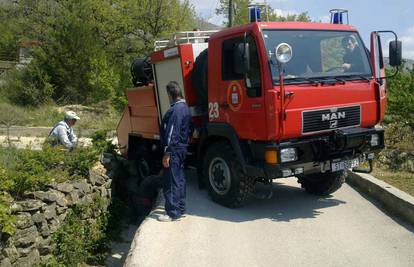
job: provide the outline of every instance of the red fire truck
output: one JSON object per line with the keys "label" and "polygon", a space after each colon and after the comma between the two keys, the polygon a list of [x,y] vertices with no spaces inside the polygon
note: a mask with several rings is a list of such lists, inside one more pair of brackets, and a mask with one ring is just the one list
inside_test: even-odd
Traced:
{"label": "red fire truck", "polygon": [[[197,168],[200,186],[206,186],[213,200],[228,207],[237,207],[242,205],[251,193],[256,182],[271,183],[272,179],[295,176],[306,191],[320,195],[328,195],[340,188],[345,179],[346,171],[374,158],[374,153],[384,148],[384,132],[381,125],[386,107],[387,94],[381,38],[384,31],[372,32],[369,51],[354,26],[340,23],[268,22],[253,22],[249,24],[211,32],[196,31],[178,33],[170,40],[157,43],[156,50],[145,59],[135,62],[133,74],[136,87],[127,91],[128,103],[117,130],[121,151],[127,158],[137,161],[138,169],[142,176],[160,172],[162,154],[159,143],[159,124],[169,107],[168,98],[165,87],[169,81],[176,81],[182,86],[186,100],[192,112],[195,130],[188,153],[188,162]],[[386,31],[395,36],[389,45],[390,66],[401,65],[401,43],[393,32]]]}

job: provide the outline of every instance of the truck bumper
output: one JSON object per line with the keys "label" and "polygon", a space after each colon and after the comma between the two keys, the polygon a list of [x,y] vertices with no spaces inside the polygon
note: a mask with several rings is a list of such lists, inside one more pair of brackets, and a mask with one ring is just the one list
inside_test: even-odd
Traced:
{"label": "truck bumper", "polygon": [[[384,130],[373,128],[368,129],[362,128],[351,128],[338,130],[328,135],[315,136],[285,141],[279,144],[270,142],[251,142],[249,145],[251,158],[246,166],[246,172],[248,176],[252,177],[272,179],[296,175],[305,175],[309,174],[334,171],[338,170],[335,166],[345,166],[346,169],[356,162],[362,163],[368,159],[372,159],[375,153],[384,148]],[[280,151],[285,148],[295,148],[297,155],[297,160],[289,162],[281,162]],[[265,162],[264,154],[266,150],[275,150],[278,154],[278,164],[269,164]],[[370,141],[375,140],[375,142]]]}

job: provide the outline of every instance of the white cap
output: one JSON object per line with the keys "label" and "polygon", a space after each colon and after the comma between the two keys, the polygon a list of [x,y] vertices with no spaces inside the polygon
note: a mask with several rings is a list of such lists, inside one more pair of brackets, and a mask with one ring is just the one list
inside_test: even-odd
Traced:
{"label": "white cap", "polygon": [[69,120],[73,119],[78,120],[80,120],[80,117],[73,111],[68,111],[66,112],[65,113],[64,118]]}

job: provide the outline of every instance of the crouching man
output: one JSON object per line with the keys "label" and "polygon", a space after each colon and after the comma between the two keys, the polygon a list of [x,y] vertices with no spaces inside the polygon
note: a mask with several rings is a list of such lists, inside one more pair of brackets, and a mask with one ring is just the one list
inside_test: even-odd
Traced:
{"label": "crouching man", "polygon": [[77,121],[80,119],[74,111],[67,111],[64,116],[64,120],[57,123],[49,133],[49,139],[52,145],[52,146],[61,145],[67,149],[71,150],[76,147],[78,141],[77,137],[74,132],[73,127]]}
{"label": "crouching man", "polygon": [[163,168],[163,189],[165,200],[165,208],[166,214],[159,217],[158,221],[170,221],[178,219],[185,213],[185,209],[186,181],[184,171],[184,163],[186,156],[189,139],[192,127],[192,117],[189,109],[185,101],[180,87],[177,82],[172,81],[168,83],[166,87],[170,102],[170,108],[164,116],[161,125],[160,137],[161,145],[164,150],[164,155],[162,160]]}

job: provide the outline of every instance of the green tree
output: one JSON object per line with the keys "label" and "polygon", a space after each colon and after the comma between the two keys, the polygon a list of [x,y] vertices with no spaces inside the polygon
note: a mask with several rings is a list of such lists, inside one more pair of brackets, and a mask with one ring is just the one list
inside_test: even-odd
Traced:
{"label": "green tree", "polygon": [[[267,15],[265,13],[267,9],[269,21],[302,21],[306,22],[311,20],[306,11],[299,14],[289,14],[286,16],[281,15],[274,9],[268,4],[267,7],[262,9],[262,19],[266,20]],[[234,12],[233,21],[233,25],[240,25],[245,24],[249,22],[249,15],[248,6],[256,1],[248,0],[233,0],[233,8]],[[229,0],[220,0],[220,5],[216,10],[216,14],[223,15],[228,22],[228,15]],[[224,23],[227,25],[229,22]]]}
{"label": "green tree", "polygon": [[53,90],[51,98],[58,103],[93,103],[105,100],[122,99],[126,87],[131,87],[130,78],[130,65],[133,58],[146,56],[153,48],[154,41],[159,38],[169,37],[173,32],[183,30],[191,30],[194,24],[195,12],[189,1],[171,0],[58,0],[22,0],[7,4],[0,4],[0,17],[2,21],[1,29],[9,29],[6,35],[0,36],[0,53],[3,46],[9,51],[15,49],[23,40],[36,41],[39,45],[33,52],[33,62],[29,65],[37,65],[32,69],[38,69],[44,73]]}

